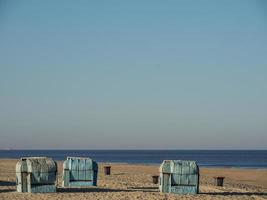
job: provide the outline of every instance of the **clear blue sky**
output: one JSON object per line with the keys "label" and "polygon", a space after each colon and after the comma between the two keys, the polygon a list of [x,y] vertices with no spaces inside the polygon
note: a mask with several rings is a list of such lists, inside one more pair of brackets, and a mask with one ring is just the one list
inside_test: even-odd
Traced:
{"label": "clear blue sky", "polygon": [[136,0],[132,1],[116,0],[97,1],[17,0],[0,0],[0,148],[63,149],[71,148],[78,149],[193,149],[267,149],[267,2],[263,0],[225,0],[217,1],[211,0],[189,1]]}

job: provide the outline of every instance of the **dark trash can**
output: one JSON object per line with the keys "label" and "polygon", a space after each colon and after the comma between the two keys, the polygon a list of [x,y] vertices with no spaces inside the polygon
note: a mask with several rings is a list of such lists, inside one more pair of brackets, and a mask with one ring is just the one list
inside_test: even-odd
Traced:
{"label": "dark trash can", "polygon": [[152,180],[154,184],[158,184],[158,182],[159,176],[157,175],[153,176],[152,175]]}
{"label": "dark trash can", "polygon": [[104,174],[106,175],[110,175],[111,173],[111,166],[104,166]]}
{"label": "dark trash can", "polygon": [[218,176],[219,177],[214,177],[215,181],[215,185],[218,186],[223,187],[224,179],[226,177],[222,177]]}

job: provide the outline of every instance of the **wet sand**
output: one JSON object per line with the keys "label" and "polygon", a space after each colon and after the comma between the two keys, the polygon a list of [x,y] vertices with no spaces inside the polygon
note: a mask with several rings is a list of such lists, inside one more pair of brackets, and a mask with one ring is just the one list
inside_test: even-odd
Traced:
{"label": "wet sand", "polygon": [[[99,172],[98,185],[97,187],[70,189],[61,188],[62,164],[61,160],[58,163],[59,168],[58,181],[58,189],[57,193],[47,194],[39,194],[17,193],[15,183],[15,167],[17,160],[5,159],[0,159],[0,199],[11,200],[19,199],[40,200],[38,199],[47,200],[53,199],[62,200],[83,200],[87,199],[102,200],[132,199],[136,200],[149,199],[161,200],[184,199],[267,199],[267,169],[243,169],[221,168],[200,168],[200,194],[196,195],[184,195],[162,194],[158,191],[158,186],[152,183],[151,175],[157,175],[159,166],[134,165],[126,164],[111,164],[111,176],[104,176],[103,171],[103,162],[99,166]],[[214,186],[213,176],[225,176],[224,187],[220,187]]]}

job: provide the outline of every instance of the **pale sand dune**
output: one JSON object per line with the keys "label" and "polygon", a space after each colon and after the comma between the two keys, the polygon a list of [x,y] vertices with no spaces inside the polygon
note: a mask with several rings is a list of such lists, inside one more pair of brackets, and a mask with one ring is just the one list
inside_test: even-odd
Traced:
{"label": "pale sand dune", "polygon": [[[112,164],[112,176],[103,176],[103,164],[100,164],[99,169],[98,187],[94,188],[70,189],[61,188],[61,184],[62,162],[58,162],[59,166],[58,191],[57,193],[49,194],[37,194],[17,193],[15,183],[15,165],[18,160],[0,160],[0,199],[12,200],[19,199],[30,199],[35,200],[39,199],[44,200],[52,199],[65,200],[83,200],[88,199],[101,200],[132,199],[136,200],[149,199],[161,200],[184,199],[261,199],[267,199],[267,170],[241,169],[227,169],[201,168],[200,173],[200,194],[196,195],[182,195],[162,194],[158,192],[157,185],[152,184],[152,180],[151,176],[158,173],[158,166],[131,165],[123,164]],[[221,188],[213,185],[213,176],[216,175],[225,176],[225,186]]]}

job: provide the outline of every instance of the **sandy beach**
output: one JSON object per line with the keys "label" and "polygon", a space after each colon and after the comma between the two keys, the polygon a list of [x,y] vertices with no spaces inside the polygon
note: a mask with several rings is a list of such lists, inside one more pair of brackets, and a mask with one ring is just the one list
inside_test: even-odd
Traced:
{"label": "sandy beach", "polygon": [[[157,185],[153,184],[151,176],[158,174],[158,166],[133,165],[127,164],[111,164],[112,168],[111,167],[112,176],[104,176],[103,171],[103,163],[100,163],[99,170],[98,187],[67,189],[61,187],[62,166],[62,162],[58,161],[59,172],[58,175],[58,192],[50,194],[39,194],[17,193],[15,183],[15,165],[18,160],[4,159],[0,159],[0,199],[10,200],[21,199],[40,199],[45,200],[52,199],[65,200],[72,199],[83,200],[87,199],[102,200],[106,199],[110,200],[125,199],[160,199],[164,200],[179,199],[267,199],[267,169],[243,169],[221,168],[200,168],[200,194],[196,195],[182,195],[163,194],[159,193]],[[220,187],[214,186],[213,176],[225,176],[225,182],[224,187]]]}

